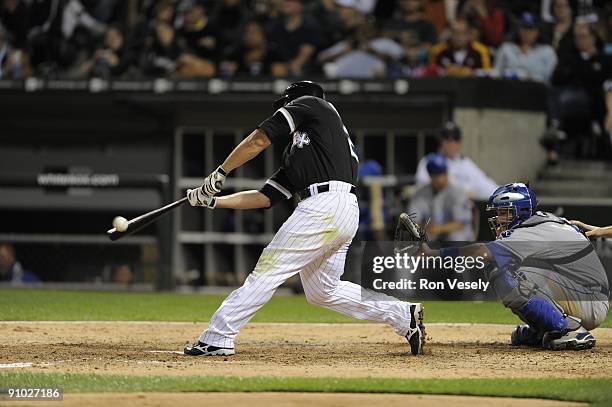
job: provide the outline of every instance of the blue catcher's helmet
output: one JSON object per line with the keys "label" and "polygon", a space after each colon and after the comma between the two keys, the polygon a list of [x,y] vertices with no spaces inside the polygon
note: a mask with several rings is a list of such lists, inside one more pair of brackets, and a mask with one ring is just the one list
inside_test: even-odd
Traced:
{"label": "blue catcher's helmet", "polygon": [[487,207],[487,212],[494,214],[488,218],[490,228],[495,238],[497,238],[504,232],[518,225],[529,218],[536,212],[537,202],[536,195],[534,191],[526,185],[522,183],[511,183],[503,186],[494,191],[489,199]]}

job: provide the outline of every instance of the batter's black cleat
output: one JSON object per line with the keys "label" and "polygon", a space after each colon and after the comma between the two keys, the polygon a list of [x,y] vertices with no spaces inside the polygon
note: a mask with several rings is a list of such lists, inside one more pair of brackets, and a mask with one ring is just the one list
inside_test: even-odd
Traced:
{"label": "batter's black cleat", "polygon": [[581,350],[590,349],[594,347],[596,343],[596,340],[592,334],[583,327],[580,327],[576,330],[570,331],[564,334],[556,332],[548,332],[544,334],[542,341],[542,345],[545,349],[556,350]]}
{"label": "batter's black cleat", "polygon": [[522,324],[515,327],[511,334],[511,344],[514,346],[541,346],[542,342],[543,333],[540,333],[526,324]]}
{"label": "batter's black cleat", "polygon": [[410,327],[406,337],[408,341],[413,355],[417,355],[422,352],[426,336],[424,322],[424,307],[419,303],[410,305],[411,319]]}
{"label": "batter's black cleat", "polygon": [[184,349],[184,354],[192,356],[227,356],[236,354],[234,348],[222,348],[206,344],[202,342],[198,341],[191,345],[187,345]]}

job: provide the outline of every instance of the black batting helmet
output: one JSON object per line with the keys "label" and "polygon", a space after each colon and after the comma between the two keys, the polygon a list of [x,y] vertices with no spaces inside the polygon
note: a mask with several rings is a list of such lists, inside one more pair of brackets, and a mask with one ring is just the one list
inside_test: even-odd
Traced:
{"label": "black batting helmet", "polygon": [[462,136],[461,130],[457,124],[449,120],[438,132],[438,136],[440,140],[451,139],[456,141],[461,140]]}
{"label": "black batting helmet", "polygon": [[325,93],[323,88],[317,83],[310,81],[299,81],[291,84],[285,89],[282,96],[274,101],[273,108],[276,110],[284,106],[294,100],[302,96],[314,96],[325,100]]}

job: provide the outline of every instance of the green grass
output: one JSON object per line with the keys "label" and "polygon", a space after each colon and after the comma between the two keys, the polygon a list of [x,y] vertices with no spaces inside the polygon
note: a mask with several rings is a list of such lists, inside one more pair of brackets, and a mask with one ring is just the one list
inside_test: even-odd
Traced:
{"label": "green grass", "polygon": [[248,378],[207,376],[203,377],[131,376],[74,374],[7,373],[0,373],[0,387],[20,386],[25,387],[61,387],[67,392],[262,392],[266,391],[279,392],[336,392],[427,394],[439,394],[541,398],[571,401],[580,401],[604,405],[612,401],[612,379],[438,379],[389,379],[367,378],[279,378],[257,377]]}
{"label": "green grass", "polygon": [[[111,320],[148,321],[181,321],[192,322],[207,321],[222,301],[223,296],[165,293],[138,293],[59,291],[20,289],[2,289],[0,293],[0,320],[94,320],[107,321]],[[426,302],[427,322],[450,322],[514,324],[519,320],[498,302]],[[320,322],[330,323],[358,321],[327,310],[309,305],[303,296],[278,297],[273,298],[254,318],[254,322],[301,322],[305,323]],[[609,317],[602,326],[612,327],[612,322]]]}

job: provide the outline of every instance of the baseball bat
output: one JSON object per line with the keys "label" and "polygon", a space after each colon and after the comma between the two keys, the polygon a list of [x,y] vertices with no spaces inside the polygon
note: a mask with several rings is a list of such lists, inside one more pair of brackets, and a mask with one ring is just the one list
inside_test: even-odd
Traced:
{"label": "baseball bat", "polygon": [[115,227],[107,231],[107,235],[110,240],[115,241],[123,237],[131,234],[147,226],[157,220],[170,211],[180,206],[189,200],[185,197],[172,203],[139,216],[128,221],[128,227],[126,231],[123,232],[117,231]]}

